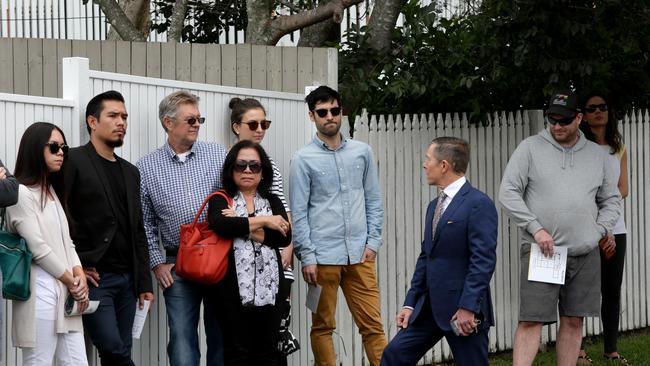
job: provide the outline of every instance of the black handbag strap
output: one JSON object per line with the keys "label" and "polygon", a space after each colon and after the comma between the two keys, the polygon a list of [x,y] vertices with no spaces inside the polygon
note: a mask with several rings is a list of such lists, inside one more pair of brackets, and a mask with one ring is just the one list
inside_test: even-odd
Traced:
{"label": "black handbag strap", "polygon": [[5,230],[5,223],[6,207],[5,209],[4,207],[0,209],[1,220],[0,225],[0,230]]}

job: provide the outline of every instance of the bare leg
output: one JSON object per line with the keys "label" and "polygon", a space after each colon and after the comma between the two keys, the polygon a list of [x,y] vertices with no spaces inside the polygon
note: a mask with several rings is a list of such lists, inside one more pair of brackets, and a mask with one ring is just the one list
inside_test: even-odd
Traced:
{"label": "bare leg", "polygon": [[531,322],[519,322],[515,335],[513,350],[513,366],[531,366],[539,348],[542,324],[543,323]]}
{"label": "bare leg", "polygon": [[582,327],[583,317],[561,317],[556,345],[557,357],[557,366],[571,366],[576,365],[580,348],[582,336]]}

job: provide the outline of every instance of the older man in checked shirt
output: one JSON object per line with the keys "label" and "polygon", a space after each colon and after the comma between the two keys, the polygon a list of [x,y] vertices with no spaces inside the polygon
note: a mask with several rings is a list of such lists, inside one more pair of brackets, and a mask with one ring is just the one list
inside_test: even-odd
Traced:
{"label": "older man in checked shirt", "polygon": [[[141,174],[141,191],[144,224],[149,246],[151,267],[164,295],[170,332],[170,340],[167,348],[170,365],[199,366],[200,354],[197,328],[200,314],[200,304],[204,303],[204,322],[207,340],[207,365],[223,365],[222,337],[215,319],[211,315],[212,306],[205,306],[209,289],[204,285],[178,277],[174,269],[179,243],[181,225],[190,223],[205,197],[221,188],[221,173],[226,151],[222,145],[197,141],[200,126],[205,122],[198,109],[199,97],[185,91],[179,91],[166,96],[159,105],[159,118],[168,138],[164,145],[141,159],[137,165]],[[164,258],[159,244],[159,238],[165,253]]]}

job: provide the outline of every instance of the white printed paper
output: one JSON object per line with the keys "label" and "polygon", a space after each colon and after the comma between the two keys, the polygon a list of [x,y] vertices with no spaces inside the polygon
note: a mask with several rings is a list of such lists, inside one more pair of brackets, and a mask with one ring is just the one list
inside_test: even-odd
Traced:
{"label": "white printed paper", "polygon": [[531,247],[528,276],[528,280],[532,281],[559,284],[564,284],[567,259],[567,248],[555,246],[551,257],[544,256],[540,249],[539,245],[532,243]]}
{"label": "white printed paper", "polygon": [[313,313],[317,313],[317,310],[322,289],[322,286],[317,284],[315,285],[308,285],[308,290],[306,298],[306,307]]}
{"label": "white printed paper", "polygon": [[150,300],[144,300],[144,305],[142,309],[140,309],[138,301],[136,299],[136,311],[133,324],[132,333],[132,337],[135,339],[139,339],[144,326],[150,305]]}

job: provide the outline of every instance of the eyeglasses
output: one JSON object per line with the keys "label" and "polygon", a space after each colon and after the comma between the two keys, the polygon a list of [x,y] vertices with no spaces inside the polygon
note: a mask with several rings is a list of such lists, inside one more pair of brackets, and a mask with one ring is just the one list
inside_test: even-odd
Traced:
{"label": "eyeglasses", "polygon": [[187,122],[189,125],[193,125],[198,122],[201,125],[205,123],[206,118],[204,117],[197,117],[199,118],[193,117],[191,117],[183,121]]}
{"label": "eyeglasses", "polygon": [[601,104],[593,105],[589,105],[585,107],[585,111],[588,113],[594,113],[597,109],[601,111],[602,112],[608,111],[608,107],[607,104],[603,103]]}
{"label": "eyeglasses", "polygon": [[547,116],[547,122],[552,125],[554,125],[558,124],[561,126],[565,126],[570,125],[575,119],[575,115],[574,117],[560,118],[554,118],[550,116]]}
{"label": "eyeglasses", "polygon": [[49,142],[44,145],[49,148],[49,150],[52,155],[56,154],[61,150],[62,150],[64,155],[66,155],[67,154],[69,150],[69,146],[65,144],[59,144],[56,142]]}
{"label": "eyeglasses", "polygon": [[241,173],[245,171],[246,171],[247,168],[254,174],[260,173],[262,169],[262,166],[260,161],[253,160],[249,161],[241,160],[237,160],[235,163],[234,167],[234,171]]}
{"label": "eyeglasses", "polygon": [[237,123],[246,124],[251,131],[253,131],[257,130],[260,125],[261,125],[262,130],[267,130],[270,126],[272,121],[268,120],[263,120],[259,122],[257,121],[251,121],[245,122],[241,121]]}
{"label": "eyeglasses", "polygon": [[338,116],[341,112],[341,107],[332,107],[334,108],[326,109],[327,108],[317,109],[313,111],[320,117],[324,119],[327,115],[329,111],[334,117]]}

